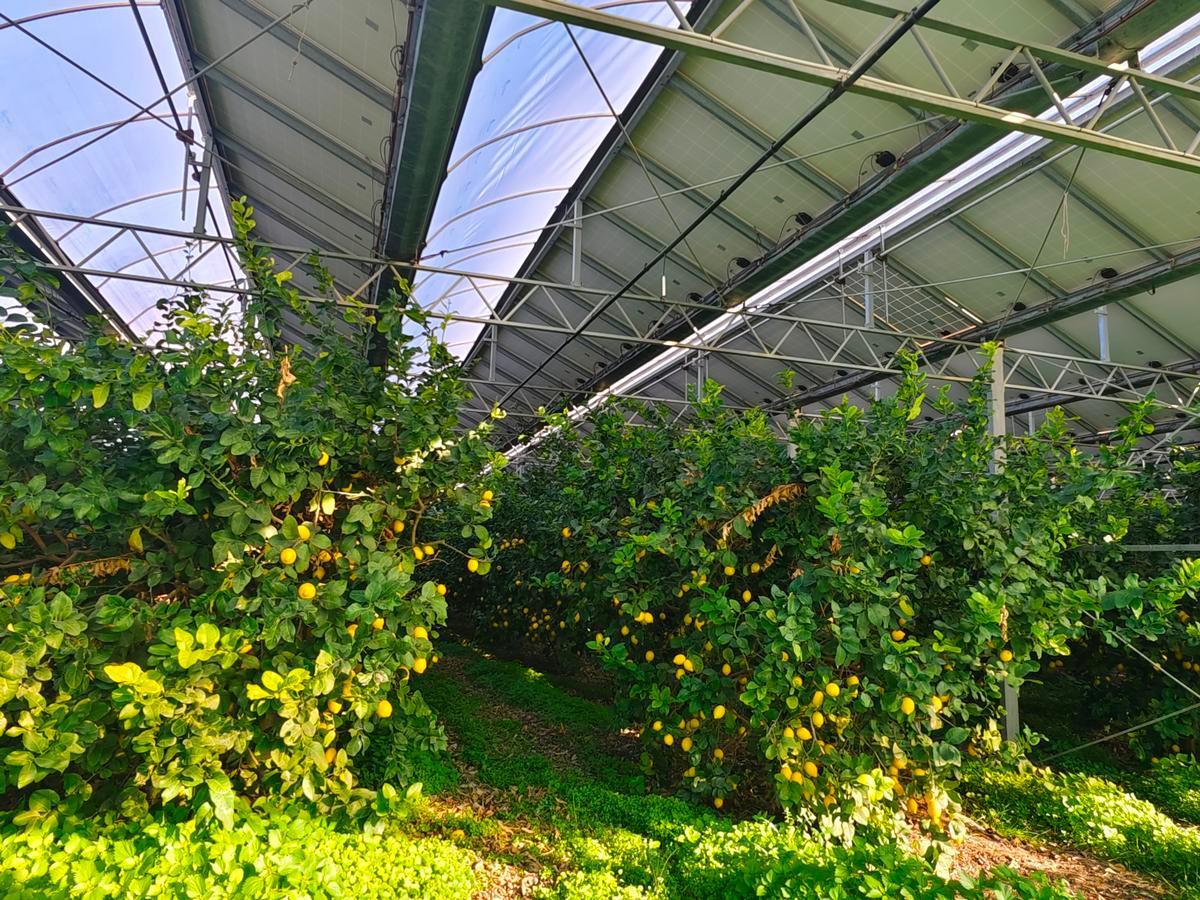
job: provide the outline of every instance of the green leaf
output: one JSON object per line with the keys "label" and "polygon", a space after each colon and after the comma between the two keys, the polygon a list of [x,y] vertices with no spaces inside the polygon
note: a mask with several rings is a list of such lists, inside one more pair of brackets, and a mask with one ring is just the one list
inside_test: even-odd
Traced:
{"label": "green leaf", "polygon": [[153,383],[147,383],[138,387],[133,394],[132,401],[134,409],[138,411],[145,411],[150,405],[153,399],[154,387]]}
{"label": "green leaf", "polygon": [[219,629],[214,625],[210,623],[203,623],[198,628],[196,632],[196,639],[201,645],[207,649],[211,649],[215,647],[220,637]]}
{"label": "green leaf", "polygon": [[273,671],[269,670],[264,672],[261,678],[263,687],[270,692],[277,692],[283,684],[283,676]]}
{"label": "green leaf", "polygon": [[107,677],[114,682],[120,684],[132,683],[138,681],[142,674],[141,668],[134,662],[125,663],[109,664],[104,667],[104,671]]}
{"label": "green leaf", "polygon": [[102,408],[106,403],[110,395],[111,385],[107,383],[101,383],[92,387],[92,399],[93,407],[97,409]]}

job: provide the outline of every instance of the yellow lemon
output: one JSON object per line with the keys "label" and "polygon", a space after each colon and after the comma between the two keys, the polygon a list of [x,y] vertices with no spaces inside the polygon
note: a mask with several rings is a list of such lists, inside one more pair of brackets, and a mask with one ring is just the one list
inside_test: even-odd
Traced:
{"label": "yellow lemon", "polygon": [[317,464],[320,467],[324,467],[329,463],[330,459],[329,454],[326,452],[322,451],[318,459]]}
{"label": "yellow lemon", "polygon": [[482,495],[482,499],[491,502],[494,498],[494,494],[492,490],[485,490]]}
{"label": "yellow lemon", "polygon": [[655,657],[655,653],[651,650],[647,650],[645,654],[645,661],[648,663],[652,663]]}
{"label": "yellow lemon", "polygon": [[686,752],[691,751],[693,744],[692,737],[684,737],[681,743],[681,748]]}
{"label": "yellow lemon", "polygon": [[713,719],[718,720],[722,719],[725,715],[727,709],[722,705],[718,705],[714,707],[712,717],[713,715]]}
{"label": "yellow lemon", "polygon": [[392,714],[393,708],[391,703],[388,700],[384,699],[377,704],[376,713],[379,718],[389,718]]}
{"label": "yellow lemon", "polygon": [[336,751],[334,747],[330,747],[325,750],[325,758],[326,764],[330,765],[333,764],[336,758]]}
{"label": "yellow lemon", "polygon": [[413,629],[413,637],[419,639],[428,639],[428,633],[425,627],[421,626],[418,626]]}
{"label": "yellow lemon", "polygon": [[818,729],[822,728],[825,721],[825,716],[820,712],[818,711],[813,714],[812,719],[813,726]]}
{"label": "yellow lemon", "polygon": [[447,588],[445,584],[439,583],[436,587],[436,591],[439,596],[445,596],[447,592]]}
{"label": "yellow lemon", "polygon": [[293,565],[298,557],[295,550],[289,547],[286,547],[280,553],[280,562],[285,565]]}
{"label": "yellow lemon", "polygon": [[716,809],[721,809],[724,804],[724,799],[721,797],[714,797],[713,804]]}
{"label": "yellow lemon", "polygon": [[405,527],[405,523],[399,519],[395,519],[392,523],[392,531],[397,534],[401,533]]}
{"label": "yellow lemon", "polygon": [[819,771],[817,765],[811,761],[806,761],[803,766],[803,770],[805,774],[814,779],[818,777]]}
{"label": "yellow lemon", "polygon": [[891,636],[892,640],[896,642],[900,642],[904,640],[906,635],[904,631],[900,629],[896,629],[891,632]]}
{"label": "yellow lemon", "polygon": [[932,564],[933,558],[928,554],[924,554],[920,559],[920,563],[924,566],[928,566]]}
{"label": "yellow lemon", "polygon": [[330,713],[337,714],[343,709],[343,705],[340,701],[331,698],[327,703],[327,708]]}
{"label": "yellow lemon", "polygon": [[830,697],[835,698],[839,696],[840,692],[840,686],[834,682],[830,682],[826,687],[826,694]]}
{"label": "yellow lemon", "polygon": [[479,560],[474,558],[470,558],[467,562],[467,567],[468,571],[474,573],[478,572],[480,565]]}
{"label": "yellow lemon", "polygon": [[412,668],[417,674],[423,674],[427,667],[427,660],[424,658],[418,658],[414,660]]}
{"label": "yellow lemon", "polygon": [[915,710],[915,701],[910,697],[905,696],[901,701],[900,708],[904,715],[911,715]]}
{"label": "yellow lemon", "polygon": [[661,731],[662,727],[662,722],[657,720],[652,724],[652,730],[656,731]]}
{"label": "yellow lemon", "polygon": [[358,627],[358,623],[351,623],[347,628],[347,632],[351,638],[354,638]]}
{"label": "yellow lemon", "polygon": [[373,630],[378,631],[382,630],[385,625],[385,620],[381,617],[377,617],[372,621],[372,626]]}
{"label": "yellow lemon", "polygon": [[568,540],[571,536],[571,531],[569,527],[564,527],[561,532],[563,538]]}
{"label": "yellow lemon", "polygon": [[736,569],[732,566],[725,566],[723,571],[726,576],[734,576]]}
{"label": "yellow lemon", "polygon": [[749,602],[752,598],[752,593],[748,590],[744,590],[742,594],[742,598],[743,602]]}
{"label": "yellow lemon", "polygon": [[665,745],[670,746],[674,743],[674,736],[669,733],[663,736],[663,740]]}
{"label": "yellow lemon", "polygon": [[732,670],[729,663],[724,663],[721,669],[722,674],[726,676],[730,675]]}
{"label": "yellow lemon", "polygon": [[317,591],[316,586],[307,582],[300,585],[298,591],[299,597],[304,600],[312,600],[315,598]]}
{"label": "yellow lemon", "polygon": [[1005,649],[1000,652],[999,656],[1001,661],[1005,663],[1012,661],[1013,655],[1011,651],[1007,649]]}

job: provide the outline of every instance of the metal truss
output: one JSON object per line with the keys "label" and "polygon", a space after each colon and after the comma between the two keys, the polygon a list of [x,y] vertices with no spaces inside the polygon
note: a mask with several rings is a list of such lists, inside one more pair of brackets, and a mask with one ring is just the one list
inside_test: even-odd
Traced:
{"label": "metal truss", "polygon": [[[739,363],[767,362],[777,369],[835,371],[837,376],[813,395],[801,393],[766,404],[767,412],[790,414],[805,405],[903,374],[896,356],[911,353],[932,382],[962,385],[970,381],[985,359],[982,344],[998,336],[994,324],[973,324],[957,307],[892,270],[885,260],[870,256],[797,295],[765,307],[726,310],[701,302],[631,292],[623,303],[658,309],[662,315],[640,327],[620,303],[583,327],[595,303],[610,292],[579,285],[430,266],[416,268],[452,275],[480,300],[475,314],[448,308],[446,293],[421,305],[430,320],[475,325],[491,335],[485,342],[489,379],[468,378],[482,401],[489,404],[521,381],[519,375],[501,371],[515,359],[498,346],[505,334],[517,334],[534,343],[546,335],[575,335],[611,360],[622,348],[655,347],[672,359],[618,395],[686,407],[689,392],[704,383],[710,359],[719,359],[741,373]],[[1001,379],[1008,396],[1020,395],[1023,403],[1009,404],[1008,415],[1069,401],[1088,400],[1128,404],[1152,398],[1155,407],[1192,416],[1200,410],[1200,364],[1187,369],[1172,369],[1005,347]],[[173,276],[159,268],[155,275],[50,262],[47,268],[75,276],[131,281],[212,294],[250,294],[244,285],[200,282],[188,278],[190,264]],[[106,226],[139,238],[141,233],[187,238],[195,260],[233,243],[231,238],[3,205],[1,212]],[[545,382],[525,385],[508,403],[521,417],[537,415],[539,407],[560,408],[575,398],[614,395],[605,385],[571,386],[545,372]],[[370,273],[356,287],[342,285],[336,297],[306,297],[313,304],[373,308],[359,300],[382,275],[412,263],[346,255]],[[1132,291],[1166,267],[1180,273],[1191,272],[1193,250],[1179,258],[1151,264],[1152,271],[1127,273],[1111,288]],[[1048,301],[1057,317],[1097,305],[1104,297],[1103,286],[1091,285],[1072,299]],[[525,296],[502,313],[489,301],[485,288],[515,284],[525,290]],[[906,326],[929,314],[941,302],[939,323],[960,333],[932,335]],[[835,306],[865,324],[804,315],[816,303]],[[311,252],[306,248],[262,244],[294,267]],[[671,314],[695,326],[688,337],[664,337],[663,324]],[[707,332],[695,315],[733,315],[731,326]],[[1035,306],[1020,315],[1040,324],[1048,312]],[[551,314],[526,302],[535,295],[550,299]],[[681,381],[656,392],[649,389],[676,375]],[[568,356],[559,358],[564,367],[575,365]]]}
{"label": "metal truss", "polygon": [[[1140,69],[1128,60],[1111,63],[1062,49],[990,35],[944,22],[926,23],[924,28],[958,35],[1008,51],[983,85],[955,86],[918,28],[912,33],[945,90],[944,94],[866,74],[847,89],[851,92],[965,121],[970,121],[1193,172],[1200,172],[1200,131],[1181,149],[1154,110],[1150,97],[1163,94],[1189,100],[1200,100],[1200,87]],[[848,70],[832,64],[814,33],[808,35],[821,60],[812,61],[756,49],[689,30],[663,27],[557,0],[489,0],[496,5],[546,19],[555,20],[800,81],[832,87],[844,83]],[[1036,116],[988,102],[998,84],[1013,71],[1030,70],[1046,95],[1046,102],[1058,113],[1056,117]],[[1097,126],[1114,101],[1130,97],[1140,104],[1153,126],[1160,143],[1148,143],[1099,131]],[[1047,63],[1106,78],[1107,82],[1092,92],[1063,98],[1055,90],[1044,70]],[[903,12],[862,0],[839,0],[846,5],[891,17]],[[733,11],[736,16],[749,4],[744,3]]]}

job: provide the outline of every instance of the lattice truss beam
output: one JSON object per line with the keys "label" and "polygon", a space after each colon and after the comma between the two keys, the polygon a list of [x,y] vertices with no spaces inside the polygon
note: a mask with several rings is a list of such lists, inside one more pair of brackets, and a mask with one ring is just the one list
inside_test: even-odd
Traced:
{"label": "lattice truss beam", "polygon": [[[1019,41],[925,16],[911,33],[943,88],[943,93],[866,74],[848,88],[850,92],[969,122],[974,122],[1193,172],[1200,172],[1200,131],[1180,142],[1154,110],[1154,99],[1165,94],[1184,104],[1200,101],[1200,86],[1138,68],[1137,58],[1110,61],[1048,45]],[[558,0],[490,0],[496,5],[539,17],[644,42],[791,79],[830,87],[843,82],[849,69],[835,65],[794,1],[789,4],[815,53],[813,59],[785,55],[723,40],[720,35],[756,0],[745,0],[708,34],[695,32],[683,19],[678,29],[649,24],[613,12],[597,10]],[[980,85],[955,84],[927,37],[930,33],[951,34],[1003,52],[990,77]],[[1041,115],[1004,107],[993,100],[1001,83],[1026,72],[1031,72],[1044,93],[1044,103],[1052,112]],[[1154,127],[1153,139],[1142,141],[1099,130],[1115,102],[1129,99],[1139,104]],[[1053,64],[1092,77],[1089,85],[1065,98],[1057,92],[1045,70]],[[889,18],[901,17],[905,11],[866,0],[830,0],[835,3]]]}
{"label": "lattice truss beam", "polygon": [[[452,276],[451,287],[421,305],[428,318],[470,330],[467,346],[483,331],[482,359],[488,377],[468,377],[478,400],[464,411],[465,421],[476,421],[524,375],[521,359],[537,359],[556,341],[579,330],[581,347],[599,361],[590,370],[571,354],[515,395],[508,405],[513,435],[535,426],[541,408],[557,408],[611,393],[610,385],[591,381],[613,359],[638,348],[652,347],[664,354],[656,368],[614,394],[664,404],[685,415],[690,397],[710,377],[727,385],[727,397],[734,408],[763,407],[785,420],[797,410],[846,396],[865,401],[876,395],[864,390],[900,375],[897,354],[910,352],[933,383],[962,387],[984,361],[982,343],[1004,332],[1001,323],[981,323],[940,293],[907,277],[886,259],[869,254],[798,294],[758,308],[742,304],[723,310],[708,303],[665,297],[643,289],[623,296],[582,332],[579,327],[609,290],[570,282],[504,277],[471,270],[420,265],[418,271]],[[1158,410],[1183,419],[1163,429],[1163,444],[1193,428],[1200,411],[1200,361],[1183,371],[1006,347],[1003,369],[1010,417],[1068,402],[1097,401],[1126,404],[1151,397]],[[1012,326],[1023,328],[1099,307],[1108,298],[1200,270],[1200,250],[1191,250],[1022,312]],[[137,235],[154,234],[186,238],[193,263],[232,243],[228,238],[0,204],[9,215],[92,223]],[[194,282],[187,271],[147,274],[51,264],[57,270],[98,279],[132,280],[218,295],[247,293],[244,284]],[[336,298],[309,298],[313,303],[358,304],[385,272],[408,263],[333,253],[327,261],[354,264],[355,281],[340,279]],[[301,266],[310,249],[267,244],[287,269]],[[488,297],[513,283],[522,291],[519,301],[500,312]],[[942,333],[924,333],[915,325],[933,321]],[[462,294],[469,294],[475,311],[463,312]]]}

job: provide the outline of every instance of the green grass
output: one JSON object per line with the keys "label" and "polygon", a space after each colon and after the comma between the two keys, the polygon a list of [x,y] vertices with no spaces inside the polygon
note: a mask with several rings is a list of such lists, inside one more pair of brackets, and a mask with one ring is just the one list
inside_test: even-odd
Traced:
{"label": "green grass", "polygon": [[244,813],[230,830],[195,818],[173,823],[165,813],[136,820],[94,819],[84,822],[64,822],[49,828],[18,828],[8,825],[0,833],[0,897],[13,898],[185,896],[210,898],[346,896],[376,898],[468,898],[479,886],[470,852],[441,839],[408,835],[401,821],[369,827],[339,826],[324,818],[294,811]]}
{"label": "green grass", "polygon": [[[1069,891],[1002,869],[970,884],[939,878],[932,864],[885,837],[863,833],[849,850],[798,824],[757,820],[736,822],[680,798],[647,794],[635,764],[604,751],[601,739],[619,726],[609,708],[565,693],[545,678],[517,664],[492,660],[469,651],[453,654],[462,676],[436,671],[424,679],[422,691],[454,740],[457,756],[483,785],[506,792],[507,802],[497,816],[540,834],[545,845],[555,848],[557,872],[545,871],[545,896],[560,898],[733,898],[763,896],[842,897],[860,895],[883,897],[982,897],[1001,887],[1009,897],[1065,898]],[[527,727],[531,716],[540,727]]]}
{"label": "green grass", "polygon": [[1200,765],[1191,757],[1177,755],[1160,760],[1150,768],[1135,770],[1123,767],[1108,759],[1064,760],[1063,771],[1097,776],[1117,784],[1130,793],[1151,802],[1163,813],[1182,823],[1200,826]]}
{"label": "green grass", "polygon": [[963,785],[964,797],[969,808],[1008,836],[1056,839],[1124,864],[1132,869],[1161,877],[1194,895],[1200,887],[1200,830],[1180,825],[1150,802],[1133,795],[1111,781],[1088,774],[1054,772],[1045,768],[1019,772],[974,767],[967,772]]}
{"label": "green grass", "polygon": [[[941,878],[932,860],[915,854],[896,835],[860,828],[852,843],[832,839],[831,831],[798,821],[732,820],[685,799],[648,793],[639,768],[617,743],[620,724],[609,707],[575,696],[518,664],[492,660],[468,649],[458,649],[421,679],[421,690],[450,735],[452,755],[414,755],[378,739],[361,767],[367,784],[423,782],[425,795],[397,815],[365,824],[335,822],[298,807],[243,809],[229,830],[204,817],[178,821],[166,812],[129,819],[51,820],[25,830],[0,819],[0,897],[200,896],[205,897],[470,897],[502,863],[540,875],[543,897],[571,900],[786,897],[837,898],[1060,898],[1072,895],[1063,887],[1000,868],[971,882]],[[1164,860],[1178,867],[1183,853],[1178,850]]]}

